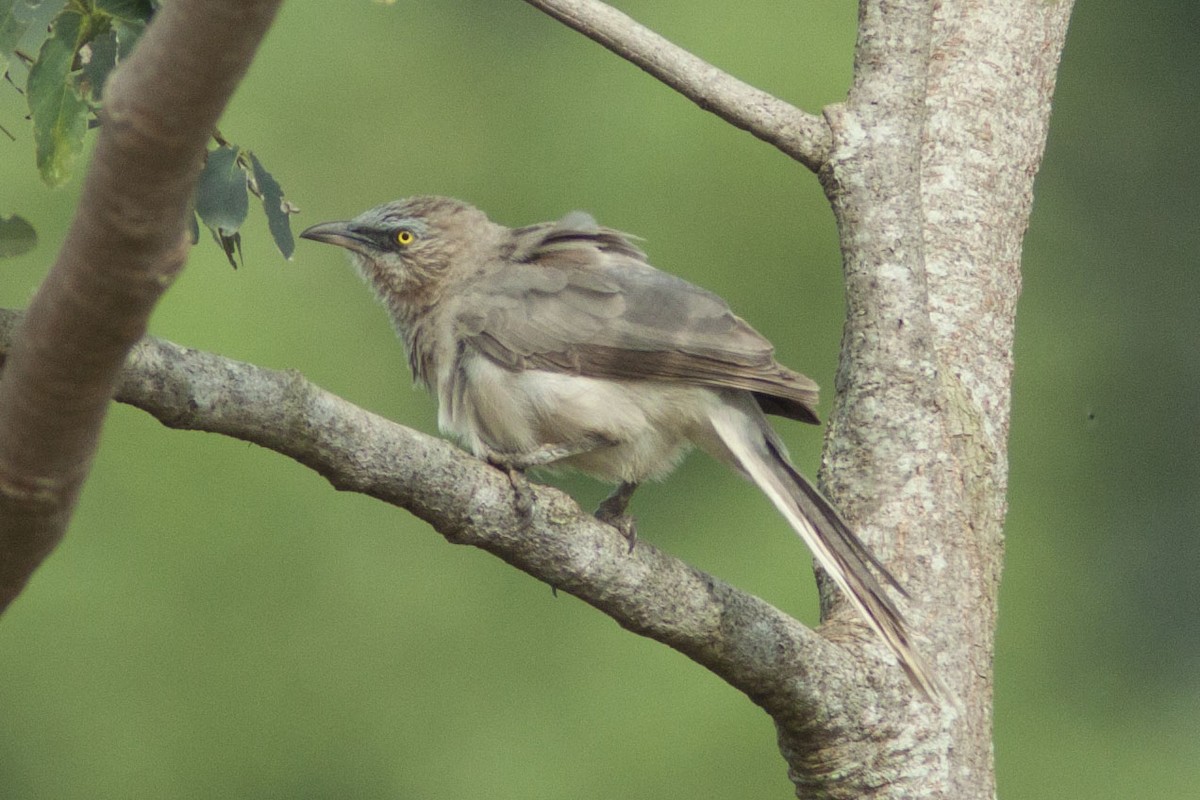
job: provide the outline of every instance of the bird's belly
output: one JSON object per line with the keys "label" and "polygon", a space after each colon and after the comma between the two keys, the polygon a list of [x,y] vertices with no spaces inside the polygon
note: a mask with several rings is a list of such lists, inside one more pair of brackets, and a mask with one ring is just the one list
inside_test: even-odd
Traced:
{"label": "bird's belly", "polygon": [[606,442],[555,462],[553,466],[570,467],[608,482],[636,482],[665,476],[687,452],[694,431],[703,426],[709,404],[716,399],[708,388],[653,381],[623,381],[533,370],[513,372],[478,356],[464,361],[455,386],[445,386],[439,393],[439,423],[443,430],[459,437],[480,457],[490,452],[525,455],[547,444],[572,448],[582,443]]}

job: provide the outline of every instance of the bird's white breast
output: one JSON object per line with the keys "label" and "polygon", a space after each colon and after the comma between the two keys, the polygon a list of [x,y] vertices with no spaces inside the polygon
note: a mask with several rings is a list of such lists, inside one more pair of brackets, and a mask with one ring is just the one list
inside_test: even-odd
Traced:
{"label": "bird's white breast", "polygon": [[510,371],[477,354],[468,354],[438,378],[439,428],[460,438],[476,455],[528,453],[544,445],[570,446],[597,436],[614,443],[554,463],[573,468],[603,480],[636,482],[665,476],[687,451],[690,439],[707,428],[708,407],[718,400],[711,389],[656,381],[622,381],[534,370]]}

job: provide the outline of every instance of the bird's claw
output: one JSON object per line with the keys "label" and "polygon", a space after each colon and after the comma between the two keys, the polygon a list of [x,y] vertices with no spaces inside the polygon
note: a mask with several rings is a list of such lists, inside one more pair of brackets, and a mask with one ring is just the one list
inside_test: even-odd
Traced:
{"label": "bird's claw", "polygon": [[514,507],[519,516],[527,522],[531,519],[534,502],[536,498],[532,485],[521,469],[504,460],[490,455],[487,459],[488,463],[506,474],[514,493]]}
{"label": "bird's claw", "polygon": [[637,529],[635,517],[624,513],[612,514],[606,514],[602,506],[594,515],[598,520],[614,527],[628,541],[628,552],[632,553],[637,542]]}
{"label": "bird's claw", "polygon": [[632,516],[625,513],[629,501],[637,487],[637,483],[629,482],[622,482],[600,505],[597,509],[594,516],[599,520],[616,528],[628,541],[628,551],[632,553],[637,541],[636,521]]}

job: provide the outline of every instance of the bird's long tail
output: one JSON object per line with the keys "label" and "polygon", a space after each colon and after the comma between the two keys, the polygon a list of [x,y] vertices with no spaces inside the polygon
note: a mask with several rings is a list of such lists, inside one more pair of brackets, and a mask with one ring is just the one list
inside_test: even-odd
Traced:
{"label": "bird's long tail", "polygon": [[891,650],[914,685],[935,703],[948,697],[943,682],[933,674],[911,644],[903,616],[872,572],[871,568],[903,595],[905,590],[850,529],[833,507],[791,464],[781,442],[757,408],[750,410],[728,405],[711,416],[713,428],[739,467],[769,498],[812,552],[820,564]]}

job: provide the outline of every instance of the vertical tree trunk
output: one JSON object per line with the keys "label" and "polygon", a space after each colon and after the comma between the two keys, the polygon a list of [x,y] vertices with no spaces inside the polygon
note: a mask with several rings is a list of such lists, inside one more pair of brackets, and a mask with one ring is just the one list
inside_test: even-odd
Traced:
{"label": "vertical tree trunk", "polygon": [[[835,405],[823,460],[823,475],[830,492],[869,543],[890,565],[912,596],[907,608],[922,647],[962,704],[940,718],[913,716],[902,704],[877,711],[907,743],[888,764],[862,765],[830,782],[795,781],[803,796],[989,798],[995,796],[992,750],[992,668],[997,595],[1002,564],[1013,338],[1022,241],[1031,211],[1033,181],[1044,149],[1054,81],[1070,13],[1070,2],[867,2],[862,3],[853,87],[845,104],[825,109],[835,142],[821,177],[838,222],[847,284],[847,312]],[[837,757],[844,743],[834,739],[803,762]],[[833,587],[823,586],[824,607],[835,616]]]}

